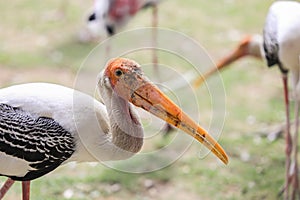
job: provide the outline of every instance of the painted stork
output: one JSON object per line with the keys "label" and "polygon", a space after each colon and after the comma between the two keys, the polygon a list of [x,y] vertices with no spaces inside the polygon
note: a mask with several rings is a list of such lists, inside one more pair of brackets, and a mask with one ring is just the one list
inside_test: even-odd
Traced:
{"label": "painted stork", "polygon": [[[263,32],[263,40],[256,36],[255,39],[250,37],[245,39],[233,53],[217,64],[217,67],[208,72],[202,77],[198,78],[194,83],[196,87],[200,85],[205,78],[234,61],[246,55],[252,55],[256,57],[265,59],[268,66],[278,65],[279,68],[282,73],[283,86],[286,109],[286,170],[285,195],[284,199],[289,199],[290,194],[289,189],[291,182],[293,186],[291,199],[295,199],[297,194],[300,198],[298,178],[298,164],[297,160],[298,150],[298,142],[299,111],[300,91],[300,33],[300,3],[293,1],[276,1],[270,7],[267,16]],[[288,86],[287,73],[291,73],[293,93],[295,100],[295,128],[294,137],[293,139],[290,133],[290,119],[288,92]],[[291,157],[293,152],[293,160]]]}
{"label": "painted stork", "polygon": [[[23,199],[29,200],[30,181],[46,174],[63,164],[73,161],[81,162],[115,160],[127,159],[139,151],[143,144],[143,129],[139,118],[132,104],[145,110],[162,119],[187,133],[203,144],[227,165],[228,158],[224,150],[204,129],[197,124],[145,77],[138,63],[124,58],[117,58],[108,62],[107,67],[98,75],[97,87],[103,103],[98,101],[92,97],[78,91],[58,85],[46,83],[28,83],[0,89],[0,175],[10,177],[0,191],[0,200],[15,180],[23,182]],[[79,102],[74,105],[74,99]]]}
{"label": "painted stork", "polygon": [[[285,199],[289,199],[289,184],[290,168],[293,168],[291,177],[293,178],[291,180],[293,187],[291,199],[295,199],[297,194],[300,198],[299,190],[298,175],[298,164],[297,160],[298,150],[298,134],[299,118],[300,84],[299,74],[300,70],[300,28],[300,3],[293,1],[276,1],[271,6],[267,16],[263,33],[264,41],[263,45],[268,66],[278,65],[278,66],[282,73],[286,106],[287,127],[286,136],[286,152],[287,156],[286,163],[286,174],[285,195]],[[291,73],[292,85],[295,101],[295,130],[293,140],[290,132],[289,107],[287,74],[288,70]],[[293,160],[290,158],[293,152]]]}

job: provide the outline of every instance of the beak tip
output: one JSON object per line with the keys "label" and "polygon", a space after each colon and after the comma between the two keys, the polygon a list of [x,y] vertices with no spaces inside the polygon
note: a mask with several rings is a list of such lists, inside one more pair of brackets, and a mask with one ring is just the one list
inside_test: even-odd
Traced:
{"label": "beak tip", "polygon": [[229,159],[226,153],[223,154],[221,159],[224,164],[227,165],[228,165],[229,161]]}
{"label": "beak tip", "polygon": [[228,165],[229,162],[228,157],[226,157],[222,160],[225,165]]}
{"label": "beak tip", "polygon": [[211,150],[222,162],[226,165],[228,164],[229,160],[228,156],[222,147],[216,142],[212,149]]}

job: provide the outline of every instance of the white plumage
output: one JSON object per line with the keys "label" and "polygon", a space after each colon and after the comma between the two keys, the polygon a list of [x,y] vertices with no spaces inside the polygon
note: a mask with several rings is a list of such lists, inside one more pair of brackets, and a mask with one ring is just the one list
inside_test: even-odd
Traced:
{"label": "white plumage", "polygon": [[96,100],[92,97],[76,90],[55,84],[45,83],[28,83],[30,84],[25,84],[13,86],[0,90],[0,103],[4,103],[16,107],[22,108],[22,110],[41,116],[49,117],[60,123],[61,126],[74,135],[77,142],[76,150],[70,159],[66,161],[88,162],[91,161],[122,159],[124,159],[128,156],[124,156],[117,158],[116,156],[121,154],[112,153],[118,150],[116,146],[111,144],[111,134],[108,134],[108,118],[106,108],[103,104]]}
{"label": "white plumage", "polygon": [[269,10],[264,30],[264,41],[268,43],[276,43],[278,46],[278,57],[280,61],[286,69],[291,70],[294,81],[298,82],[299,77],[294,77],[295,73],[293,72],[299,71],[299,61],[300,45],[298,45],[300,40],[300,5],[298,2],[290,1],[278,1],[273,3]]}

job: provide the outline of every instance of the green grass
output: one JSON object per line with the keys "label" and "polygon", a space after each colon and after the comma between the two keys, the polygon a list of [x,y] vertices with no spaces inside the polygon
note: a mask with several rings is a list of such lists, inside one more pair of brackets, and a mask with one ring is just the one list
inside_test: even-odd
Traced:
{"label": "green grass", "polygon": [[[194,143],[175,163],[155,172],[138,174],[125,173],[110,169],[102,165],[92,166],[88,164],[80,164],[75,167],[71,165],[62,167],[44,177],[34,181],[32,187],[32,200],[39,199],[67,199],[66,190],[74,194],[68,199],[136,199],[222,199],[234,200],[243,199],[277,199],[277,194],[284,182],[284,140],[280,139],[272,142],[260,134],[262,130],[284,121],[284,110],[280,74],[276,68],[269,69],[261,62],[248,58],[235,63],[222,73],[226,97],[226,117],[219,141],[227,152],[230,158],[229,165],[224,167],[212,154],[202,159],[198,158],[200,146]],[[69,70],[75,74],[87,55],[97,44],[82,44],[77,42],[76,35],[82,26],[84,17],[92,4],[82,0],[74,1],[67,1],[67,7],[60,1],[15,0],[8,3],[4,1],[0,2],[1,29],[0,34],[1,41],[0,48],[0,74],[2,69],[14,71],[25,68],[34,73],[37,68]],[[273,1],[247,0],[242,1],[228,0],[221,1],[167,0],[162,3],[159,8],[159,25],[164,28],[168,28],[184,33],[198,42],[209,54],[214,61],[228,53],[244,34],[261,33],[265,16],[269,6]],[[206,126],[210,122],[212,101],[208,96],[207,88],[201,87],[198,92],[201,97],[199,104],[202,125]],[[162,51],[158,56],[162,63],[184,71],[192,66],[185,60]],[[137,15],[128,25],[125,30],[139,27],[146,27],[151,25],[151,9]],[[175,136],[171,135],[164,138],[159,137],[147,142],[144,151],[158,149],[170,143]],[[14,186],[4,199],[8,200],[20,198],[20,186]],[[150,52],[139,52],[133,55],[140,62],[151,62]],[[182,95],[181,102],[184,106],[189,103],[189,96]],[[64,18],[54,18],[62,9]],[[144,163],[134,162],[135,168]],[[215,112],[216,117],[220,117],[222,113]],[[194,108],[187,106],[188,112]],[[6,82],[1,81],[1,85],[6,85]],[[176,95],[171,96],[176,102]],[[40,78],[47,77],[44,73]],[[132,41],[122,41],[126,44]],[[62,84],[67,80],[61,79]],[[171,76],[165,75],[166,79]],[[0,178],[1,182],[6,179]],[[197,52],[192,52],[197,56]]]}

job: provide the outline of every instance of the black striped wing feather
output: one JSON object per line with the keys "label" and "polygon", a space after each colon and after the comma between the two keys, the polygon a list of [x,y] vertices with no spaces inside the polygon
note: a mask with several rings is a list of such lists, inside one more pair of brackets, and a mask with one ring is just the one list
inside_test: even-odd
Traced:
{"label": "black striped wing feather", "polygon": [[[10,177],[15,180],[31,180],[39,177],[55,169],[71,156],[75,150],[75,144],[74,137],[54,120],[50,118],[36,116],[24,111],[20,108],[16,108],[6,104],[0,104],[0,151],[8,155],[22,159],[28,162],[33,169],[27,173],[24,177],[8,176]],[[5,173],[1,175],[7,176]]]}

